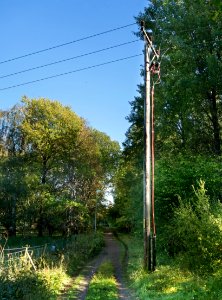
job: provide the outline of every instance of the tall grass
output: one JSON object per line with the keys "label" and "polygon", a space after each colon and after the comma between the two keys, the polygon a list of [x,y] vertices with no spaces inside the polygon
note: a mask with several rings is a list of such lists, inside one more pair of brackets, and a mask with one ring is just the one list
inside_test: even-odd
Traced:
{"label": "tall grass", "polygon": [[209,275],[200,276],[187,270],[182,268],[179,262],[175,259],[169,258],[167,255],[159,253],[158,256],[158,264],[156,272],[150,273],[143,270],[143,240],[133,237],[124,237],[122,237],[129,247],[129,258],[127,272],[128,283],[135,292],[140,300],[152,300],[156,299],[165,300],[183,300],[187,299],[212,300],[222,300],[222,268],[218,270],[213,274]]}
{"label": "tall grass", "polygon": [[36,259],[33,258],[33,262],[36,268],[30,263],[30,259],[24,256],[19,257],[20,268],[19,269],[16,260],[12,261],[10,265],[6,267],[2,263],[0,270],[0,299],[28,299],[32,300],[47,299],[56,299],[65,285],[71,281],[71,277],[86,261],[100,250],[103,244],[103,239],[102,235],[82,235],[68,239],[68,240],[65,248],[57,248],[57,250],[52,253],[48,252],[44,257],[40,257]]}

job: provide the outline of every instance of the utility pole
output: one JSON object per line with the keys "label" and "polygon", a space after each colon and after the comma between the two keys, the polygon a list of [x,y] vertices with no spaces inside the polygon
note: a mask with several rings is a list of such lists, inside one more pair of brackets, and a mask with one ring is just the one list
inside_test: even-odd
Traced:
{"label": "utility pole", "polygon": [[146,42],[144,51],[145,51],[145,88],[144,111],[144,269],[151,271],[151,223],[150,219],[151,211],[151,155],[150,134],[150,123],[151,117],[150,112],[151,114],[150,101],[150,70],[149,66],[150,62],[150,47]]}
{"label": "utility pole", "polygon": [[[144,201],[143,199],[144,214],[144,269],[150,271],[154,271],[156,266],[156,234],[154,218],[154,141],[153,106],[151,111],[151,69],[154,74],[157,64],[154,60],[159,58],[159,56],[152,45],[152,41],[148,33],[145,31],[144,22],[141,22],[141,32],[143,35],[145,43],[144,57],[145,59],[145,88],[144,111]],[[152,98],[153,100],[154,85],[152,91]],[[151,218],[152,220],[152,227],[151,224]]]}

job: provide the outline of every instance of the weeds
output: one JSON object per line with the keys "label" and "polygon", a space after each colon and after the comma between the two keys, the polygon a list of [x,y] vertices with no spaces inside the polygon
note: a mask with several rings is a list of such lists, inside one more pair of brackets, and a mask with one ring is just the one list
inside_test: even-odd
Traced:
{"label": "weeds", "polygon": [[129,249],[129,259],[127,271],[127,275],[129,284],[133,289],[140,300],[145,300],[149,299],[152,300],[156,299],[165,300],[175,300],[194,299],[203,300],[207,299],[212,300],[218,300],[222,299],[222,268],[212,275],[205,274],[205,276],[200,276],[185,269],[183,269],[176,259],[171,259],[167,256],[163,254],[158,256],[157,270],[151,274],[143,270],[143,241],[134,237],[126,237],[122,237],[128,245]]}
{"label": "weeds", "polygon": [[15,299],[33,300],[56,299],[63,287],[71,282],[71,278],[70,275],[74,273],[90,258],[101,249],[103,243],[103,239],[102,235],[81,235],[74,238],[70,238],[66,245],[66,248],[58,249],[52,253],[48,252],[42,257],[33,260],[35,268],[30,264],[30,260],[26,256],[22,256],[17,260],[12,260],[9,266],[5,267],[4,264],[1,264],[0,273],[0,299],[10,300]]}
{"label": "weeds", "polygon": [[97,272],[94,276],[90,284],[88,292],[86,298],[86,300],[117,300],[118,298],[117,285],[116,280],[114,277],[114,270],[112,264],[109,262],[104,262],[100,267]]}

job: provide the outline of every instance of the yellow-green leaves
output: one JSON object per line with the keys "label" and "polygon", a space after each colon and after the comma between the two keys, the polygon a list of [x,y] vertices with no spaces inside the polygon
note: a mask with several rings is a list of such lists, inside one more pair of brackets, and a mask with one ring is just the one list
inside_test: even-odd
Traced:
{"label": "yellow-green leaves", "polygon": [[58,153],[58,151],[63,151],[70,143],[70,145],[76,142],[77,134],[81,129],[85,123],[77,115],[68,108],[61,105],[59,102],[41,98],[42,99],[34,99],[30,100],[26,98],[23,100],[24,104],[24,111],[25,117],[23,122],[21,126],[23,133],[24,131],[25,138],[31,149],[41,155],[45,156],[50,157]]}

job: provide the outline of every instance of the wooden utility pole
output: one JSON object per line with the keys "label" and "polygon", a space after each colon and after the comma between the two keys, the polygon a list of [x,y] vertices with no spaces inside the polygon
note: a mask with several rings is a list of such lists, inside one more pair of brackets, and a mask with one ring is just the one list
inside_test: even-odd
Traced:
{"label": "wooden utility pole", "polygon": [[[144,201],[143,199],[144,212],[144,269],[150,271],[154,271],[156,266],[156,234],[154,218],[154,111],[152,106],[152,113],[151,110],[151,71],[156,74],[156,64],[154,60],[159,58],[159,56],[153,47],[151,39],[147,32],[145,31],[144,22],[141,22],[141,33],[143,34],[145,43],[144,58],[145,56],[145,88],[144,111]],[[152,93],[154,92],[154,84],[153,86]],[[152,94],[152,100],[153,100],[154,95]],[[151,218],[152,220],[152,229],[151,226]],[[152,128],[152,134],[150,133]],[[154,102],[152,105],[154,106]]]}
{"label": "wooden utility pole", "polygon": [[145,59],[145,88],[144,111],[144,268],[150,270],[151,270],[151,222],[150,218],[151,214],[151,143],[150,130],[151,126],[150,122],[151,118],[150,93],[150,67],[149,69],[150,61],[150,46],[145,42],[145,55],[144,53]]}

